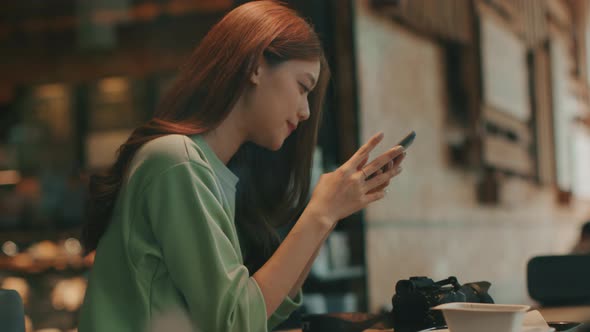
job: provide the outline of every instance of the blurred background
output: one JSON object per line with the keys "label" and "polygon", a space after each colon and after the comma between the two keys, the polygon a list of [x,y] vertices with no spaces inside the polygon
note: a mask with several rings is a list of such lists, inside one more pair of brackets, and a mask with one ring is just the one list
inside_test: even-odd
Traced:
{"label": "blurred background", "polygon": [[[454,275],[462,282],[485,280],[492,282],[491,294],[498,303],[534,303],[526,290],[526,263],[535,255],[570,253],[579,240],[582,224],[590,218],[590,0],[294,0],[285,1],[313,23],[322,38],[333,74],[314,162],[314,182],[321,173],[331,171],[351,156],[359,145],[379,130],[386,136],[377,153],[395,144],[412,129],[417,132],[416,141],[409,150],[402,175],[395,180],[386,199],[341,222],[323,248],[306,283],[304,307],[294,315],[341,311],[378,311],[389,308],[396,281],[419,275],[439,280]],[[136,126],[149,119],[159,99],[174,78],[178,67],[207,31],[223,14],[245,1],[217,0],[2,0],[0,12],[0,288],[16,289],[24,300],[28,331],[75,331],[78,311],[84,295],[87,273],[92,266],[93,254],[85,255],[80,240],[88,175],[111,164],[116,150]]]}

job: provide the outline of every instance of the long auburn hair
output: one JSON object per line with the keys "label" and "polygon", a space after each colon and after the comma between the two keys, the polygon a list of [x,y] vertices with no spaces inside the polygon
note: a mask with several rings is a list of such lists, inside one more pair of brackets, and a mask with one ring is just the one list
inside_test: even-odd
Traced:
{"label": "long auburn hair", "polygon": [[83,231],[83,239],[87,251],[94,250],[109,224],[117,198],[132,159],[140,147],[153,139],[170,134],[194,135],[206,132],[218,126],[227,116],[248,85],[251,75],[262,58],[274,66],[291,59],[320,60],[321,66],[317,87],[309,94],[310,118],[299,125],[297,130],[287,139],[279,151],[272,152],[250,143],[243,144],[227,165],[241,179],[237,186],[236,203],[236,225],[246,249],[244,261],[252,274],[273,254],[279,243],[276,227],[294,221],[305,205],[308,199],[313,151],[316,145],[323,100],[330,75],[320,41],[312,26],[291,9],[275,1],[253,1],[237,7],[224,16],[208,33],[196,48],[186,64],[182,67],[174,84],[162,99],[152,120],[136,129],[119,149],[115,163],[105,173],[93,175],[90,180],[86,224]]}

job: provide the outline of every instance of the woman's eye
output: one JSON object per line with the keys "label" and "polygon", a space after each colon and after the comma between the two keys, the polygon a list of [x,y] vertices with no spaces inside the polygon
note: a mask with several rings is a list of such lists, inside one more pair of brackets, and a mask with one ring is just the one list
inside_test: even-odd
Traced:
{"label": "woman's eye", "polygon": [[309,90],[304,84],[300,83],[299,86],[300,84],[301,92],[304,93],[309,93]]}

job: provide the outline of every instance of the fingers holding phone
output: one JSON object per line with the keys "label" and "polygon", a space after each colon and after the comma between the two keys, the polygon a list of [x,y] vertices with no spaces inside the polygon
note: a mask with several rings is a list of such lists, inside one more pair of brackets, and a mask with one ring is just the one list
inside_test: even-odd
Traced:
{"label": "fingers holding phone", "polygon": [[[406,151],[411,145],[415,139],[416,135],[416,131],[412,131],[402,139],[396,144],[404,148],[404,154],[400,156],[393,159],[393,164],[389,164],[385,166],[390,166],[390,168],[388,169],[394,168],[398,168],[405,157],[406,155]],[[387,169],[382,170],[385,172],[386,170]]]}
{"label": "fingers holding phone", "polygon": [[[411,146],[416,137],[416,132],[411,130],[404,138],[400,140],[392,150],[398,148],[403,148],[400,153],[394,154],[387,163],[380,168],[380,174],[389,172],[393,170],[401,171],[400,165],[405,158],[406,154],[406,150]],[[379,174],[371,172],[366,174],[372,174],[366,178],[369,180]],[[383,155],[375,159],[376,162]]]}

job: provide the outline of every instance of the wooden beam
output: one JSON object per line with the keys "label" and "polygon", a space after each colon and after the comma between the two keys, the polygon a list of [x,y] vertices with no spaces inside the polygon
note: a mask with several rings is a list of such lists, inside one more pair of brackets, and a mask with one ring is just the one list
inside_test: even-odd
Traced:
{"label": "wooden beam", "polygon": [[422,34],[439,39],[463,43],[471,43],[474,31],[470,29],[470,22],[472,13],[470,10],[470,0],[449,0],[441,1],[419,0],[401,0],[397,1],[379,0],[373,0],[371,3],[372,8],[381,15],[389,16],[395,19],[404,25],[408,26]]}
{"label": "wooden beam", "polygon": [[76,44],[75,35],[70,33],[54,34],[51,39],[29,40],[25,47],[18,47],[14,45],[0,49],[0,69],[3,84],[10,86],[26,85],[39,83],[58,82],[71,83],[95,80],[109,75],[127,75],[133,77],[141,77],[157,72],[176,70],[185,60],[212,25],[219,19],[219,14],[205,15],[196,14],[162,21],[120,26],[116,31],[116,40],[112,49],[85,51]]}
{"label": "wooden beam", "polygon": [[566,1],[562,0],[551,0],[547,2],[550,16],[554,18],[564,24],[570,24],[571,20],[571,14],[567,5]]}
{"label": "wooden beam", "polygon": [[562,0],[548,0],[547,3],[548,13],[551,19],[558,23],[561,26],[568,30],[571,28],[572,22],[572,16],[569,8],[566,2]]}
{"label": "wooden beam", "polygon": [[547,15],[547,9],[546,0],[513,0],[522,18],[522,22],[525,40],[526,40],[526,44],[529,48],[533,48],[543,43],[548,40]]}
{"label": "wooden beam", "polygon": [[498,10],[491,6],[487,3],[481,0],[476,1],[476,6],[477,12],[480,17],[485,17],[490,19],[514,33],[517,38],[524,42],[525,41],[523,25],[520,20],[514,20],[510,17],[502,16],[498,11]]}
{"label": "wooden beam", "polygon": [[481,133],[481,126],[483,119],[482,101],[483,97],[482,80],[481,34],[479,31],[479,19],[477,13],[476,3],[473,0],[468,3],[470,15],[469,16],[469,28],[473,33],[473,42],[462,49],[462,65],[463,67],[461,80],[466,92],[466,103],[468,108],[467,157],[468,165],[472,168],[477,169],[484,166],[483,147]]}
{"label": "wooden beam", "polygon": [[588,114],[584,116],[576,117],[575,120],[576,122],[582,124],[588,128],[590,131],[590,114]]}
{"label": "wooden beam", "polygon": [[3,74],[3,80],[14,86],[53,82],[74,83],[95,80],[99,78],[114,75],[121,75],[133,77],[143,77],[152,73],[174,70],[185,61],[190,53],[191,49],[179,50],[161,50],[155,49],[147,51],[140,49],[131,49],[105,53],[82,56],[74,54],[64,54],[44,58],[42,62],[37,56],[28,53],[21,56],[5,60],[0,62],[0,70]]}
{"label": "wooden beam", "polygon": [[548,50],[544,47],[540,47],[534,50],[533,57],[533,76],[534,98],[533,102],[536,106],[534,106],[536,134],[536,145],[537,171],[539,182],[544,185],[555,185],[556,169],[553,118],[553,111],[551,89],[551,70]]}
{"label": "wooden beam", "polygon": [[534,176],[534,162],[527,148],[525,148],[501,137],[488,135],[484,137],[483,143],[484,145],[484,159],[487,164],[499,170],[507,171],[526,176]]}
{"label": "wooden beam", "polygon": [[335,100],[337,101],[336,110],[338,114],[338,135],[340,162],[348,160],[355,152],[359,145],[358,140],[359,135],[358,124],[358,107],[356,79],[355,52],[354,44],[352,3],[350,1],[332,0],[331,5],[334,21],[333,25],[334,33],[334,54],[335,54],[333,66]]}
{"label": "wooden beam", "polygon": [[[76,29],[82,24],[88,24],[112,26],[122,24],[131,24],[135,22],[148,22],[164,16],[170,16],[174,17],[198,14],[202,15],[221,14],[232,8],[233,0],[201,0],[197,1],[177,0],[171,0],[164,3],[146,2],[120,8],[105,8],[98,4],[89,6],[88,13],[81,15],[75,13],[76,3],[72,2],[73,13],[67,13],[61,14],[52,12],[51,16],[44,15],[44,11],[36,15],[31,8],[22,8],[12,9],[15,15],[26,17],[26,19],[14,19],[0,23],[0,41],[10,38],[12,34],[20,32],[31,34],[47,32],[64,31]],[[8,11],[5,11],[2,16],[6,16]]]}
{"label": "wooden beam", "polygon": [[525,123],[508,113],[498,110],[492,106],[484,105],[483,110],[483,116],[485,121],[490,122],[501,128],[509,131],[515,134],[518,140],[517,143],[523,146],[527,146],[533,142],[532,132],[527,123]]}

